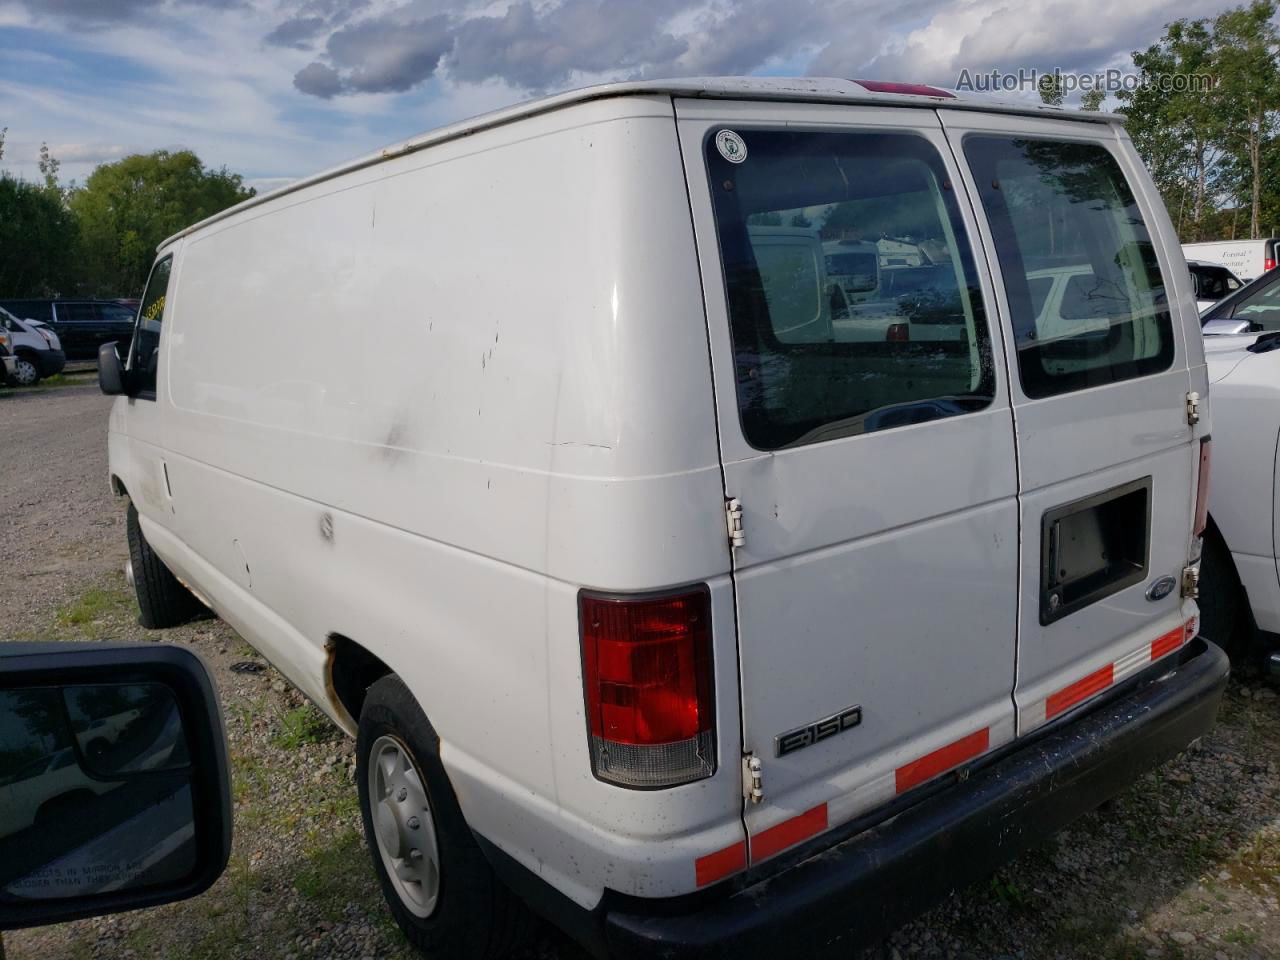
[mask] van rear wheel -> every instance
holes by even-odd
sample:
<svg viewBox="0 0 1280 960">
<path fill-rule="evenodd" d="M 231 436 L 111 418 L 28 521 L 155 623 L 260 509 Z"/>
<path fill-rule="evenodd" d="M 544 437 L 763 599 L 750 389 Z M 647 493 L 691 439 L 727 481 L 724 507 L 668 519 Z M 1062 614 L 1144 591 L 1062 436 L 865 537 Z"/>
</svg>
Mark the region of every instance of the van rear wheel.
<svg viewBox="0 0 1280 960">
<path fill-rule="evenodd" d="M 192 620 L 204 610 L 203 604 L 183 586 L 150 547 L 141 530 L 135 506 L 130 502 L 127 513 L 127 535 L 129 547 L 131 578 L 139 608 L 141 626 L 150 629 L 162 629 L 177 626 Z"/>
<path fill-rule="evenodd" d="M 530 929 L 530 917 L 523 905 L 496 877 L 468 828 L 438 755 L 438 736 L 400 677 L 388 674 L 370 687 L 361 711 L 357 743 L 357 778 L 365 834 L 380 885 L 392 915 L 410 942 L 430 957 L 480 959 L 501 957 L 510 951 Z"/>
</svg>

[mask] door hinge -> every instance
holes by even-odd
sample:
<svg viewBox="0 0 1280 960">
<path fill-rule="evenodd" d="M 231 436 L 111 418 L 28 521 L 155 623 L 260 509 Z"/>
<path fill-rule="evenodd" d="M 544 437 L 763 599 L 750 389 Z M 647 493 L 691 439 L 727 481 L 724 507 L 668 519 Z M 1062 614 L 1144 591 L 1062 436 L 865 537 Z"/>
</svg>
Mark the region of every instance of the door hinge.
<svg viewBox="0 0 1280 960">
<path fill-rule="evenodd" d="M 1181 594 L 1182 598 L 1199 599 L 1200 565 L 1196 563 L 1184 567 L 1182 574 Z"/>
<path fill-rule="evenodd" d="M 727 500 L 725 504 L 728 537 L 731 548 L 738 548 L 745 546 L 745 533 L 743 521 L 743 510 L 739 498 L 732 498 Z"/>
<path fill-rule="evenodd" d="M 1193 426 L 1198 424 L 1200 420 L 1200 395 L 1196 391 L 1187 392 L 1186 399 L 1186 410 L 1188 425 Z"/>
<path fill-rule="evenodd" d="M 748 753 L 743 758 L 743 774 L 744 796 L 747 801 L 753 805 L 761 803 L 763 799 L 763 786 L 762 763 L 759 757 L 752 753 Z"/>
</svg>

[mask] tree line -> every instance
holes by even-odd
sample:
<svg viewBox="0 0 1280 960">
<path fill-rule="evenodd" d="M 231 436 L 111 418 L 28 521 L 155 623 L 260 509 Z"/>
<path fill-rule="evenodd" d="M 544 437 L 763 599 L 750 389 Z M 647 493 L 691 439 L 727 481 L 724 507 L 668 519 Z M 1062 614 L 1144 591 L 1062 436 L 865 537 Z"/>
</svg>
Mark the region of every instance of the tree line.
<svg viewBox="0 0 1280 960">
<path fill-rule="evenodd" d="M 1138 83 L 1117 93 L 1130 137 L 1151 173 L 1183 242 L 1280 236 L 1280 38 L 1275 21 L 1277 5 L 1269 0 L 1259 0 L 1208 18 L 1174 20 L 1156 43 L 1132 55 Z M 1187 83 L 1187 78 L 1206 78 L 1208 83 Z"/>
<path fill-rule="evenodd" d="M 3 298 L 62 296 L 139 297 L 159 243 L 185 227 L 255 195 L 254 189 L 245 187 L 241 175 L 206 167 L 192 151 L 161 151 L 131 156 L 98 166 L 82 185 L 59 183 L 60 163 L 45 144 L 39 157 L 40 182 L 31 182 L 0 169 L 0 292 Z M 4 156 L 5 129 L 0 129 L 0 162 Z"/>
</svg>

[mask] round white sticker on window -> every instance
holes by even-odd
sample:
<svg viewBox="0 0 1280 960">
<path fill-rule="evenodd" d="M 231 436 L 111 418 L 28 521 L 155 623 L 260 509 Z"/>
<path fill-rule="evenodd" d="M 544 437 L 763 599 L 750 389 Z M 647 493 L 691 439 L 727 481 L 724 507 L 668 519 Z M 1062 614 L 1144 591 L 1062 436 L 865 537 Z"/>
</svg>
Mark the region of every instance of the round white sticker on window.
<svg viewBox="0 0 1280 960">
<path fill-rule="evenodd" d="M 747 154 L 747 147 L 740 135 L 733 131 L 725 129 L 718 132 L 715 139 L 716 146 L 721 155 L 727 160 L 733 163 L 740 163 L 746 160 Z"/>
</svg>

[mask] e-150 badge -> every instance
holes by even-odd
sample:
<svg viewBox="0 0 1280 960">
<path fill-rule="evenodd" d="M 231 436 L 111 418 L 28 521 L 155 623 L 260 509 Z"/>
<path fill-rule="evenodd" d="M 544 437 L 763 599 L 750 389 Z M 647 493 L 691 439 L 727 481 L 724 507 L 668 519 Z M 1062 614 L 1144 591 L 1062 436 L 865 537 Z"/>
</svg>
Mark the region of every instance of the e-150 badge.
<svg viewBox="0 0 1280 960">
<path fill-rule="evenodd" d="M 855 705 L 803 727 L 790 731 L 775 738 L 776 756 L 780 757 L 806 747 L 857 726 L 862 722 L 862 709 L 860 705 Z"/>
</svg>

